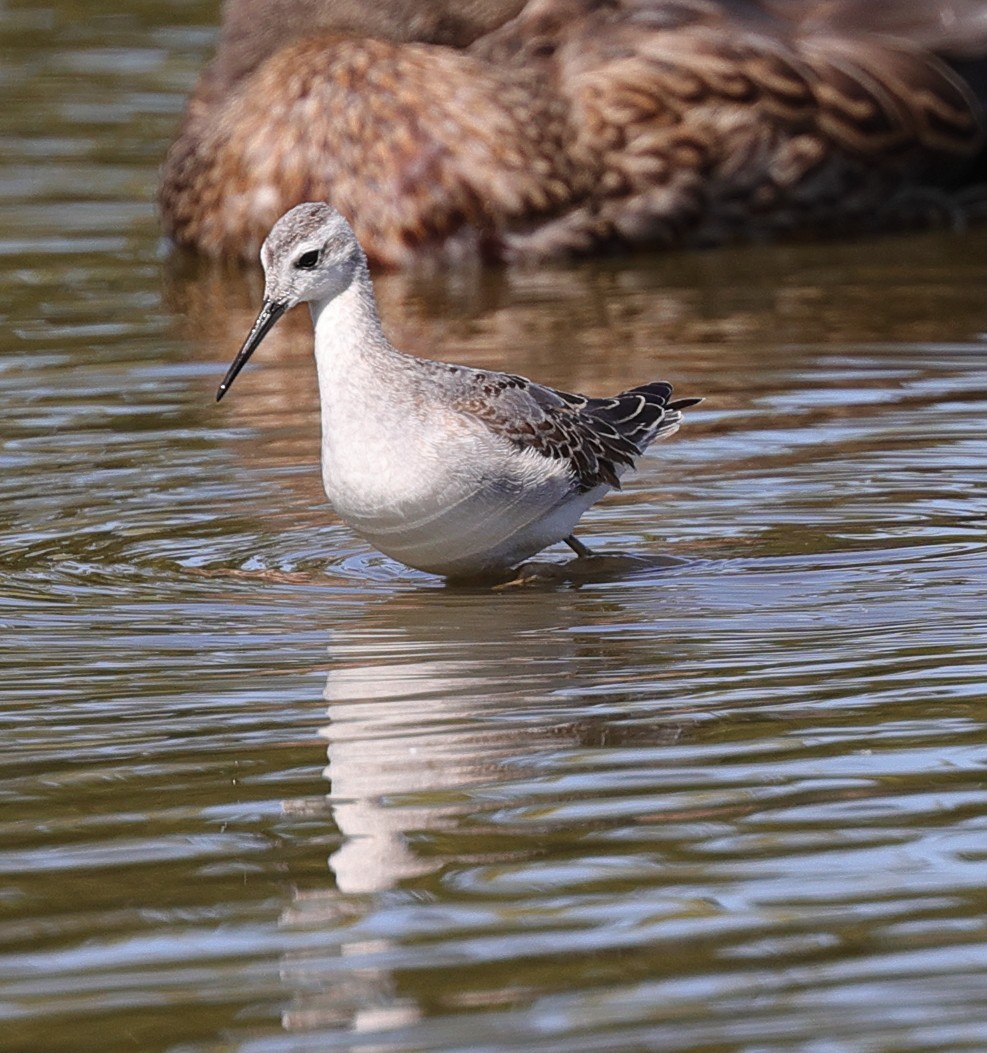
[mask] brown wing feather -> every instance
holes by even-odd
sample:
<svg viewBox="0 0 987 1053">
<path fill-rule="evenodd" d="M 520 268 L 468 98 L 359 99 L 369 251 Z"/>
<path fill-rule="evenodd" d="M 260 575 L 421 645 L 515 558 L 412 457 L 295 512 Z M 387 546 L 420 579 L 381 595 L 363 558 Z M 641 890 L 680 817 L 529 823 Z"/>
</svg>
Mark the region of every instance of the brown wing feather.
<svg viewBox="0 0 987 1053">
<path fill-rule="evenodd" d="M 288 209 L 307 200 L 330 200 L 350 221 L 369 258 L 391 265 L 408 264 L 415 254 L 459 238 L 475 252 L 495 243 L 498 230 L 521 218 L 531 224 L 582 198 L 593 178 L 572 138 L 565 101 L 551 92 L 534 91 L 517 70 L 502 70 L 450 48 L 314 35 L 287 45 L 265 61 L 227 97 L 209 106 L 190 103 L 185 128 L 166 158 L 159 197 L 171 237 L 211 254 L 254 256 L 271 225 Z"/>
<path fill-rule="evenodd" d="M 894 0 L 529 0 L 515 19 L 500 24 L 519 2 L 491 0 L 493 13 L 448 36 L 442 18 L 420 20 L 417 7 L 388 0 L 357 39 L 327 32 L 354 28 L 333 4 L 325 5 L 326 18 L 285 24 L 273 15 L 274 33 L 239 0 L 215 64 L 203 75 L 163 169 L 160 199 L 166 227 L 175 240 L 209 253 L 252 257 L 277 216 L 302 200 L 329 199 L 349 218 L 372 260 L 403 266 L 420 254 L 545 257 L 622 243 L 705 244 L 799 228 L 825 231 L 893 226 L 900 199 L 947 196 L 982 171 L 987 70 L 987 5 L 981 0 Z M 392 7 L 404 13 L 384 36 L 465 42 L 489 24 L 499 27 L 462 49 L 371 39 Z M 955 57 L 966 56 L 963 78 Z"/>
<path fill-rule="evenodd" d="M 897 36 L 842 32 L 821 17 L 826 5 L 792 2 L 786 7 L 820 15 L 815 19 L 783 18 L 768 4 L 690 0 L 619 0 L 602 6 L 583 0 L 544 0 L 475 45 L 474 50 L 500 47 L 503 59 L 531 64 L 535 60 L 524 44 L 553 42 L 549 65 L 573 107 L 573 122 L 588 153 L 597 156 L 600 172 L 592 209 L 573 212 L 548 229 L 510 236 L 517 255 L 543 252 L 553 236 L 560 244 L 611 240 L 673 245 L 718 243 L 759 228 L 768 231 L 850 222 L 875 227 L 896 222 L 895 195 L 907 196 L 910 187 L 950 189 L 963 179 L 984 146 L 983 109 L 970 86 L 934 53 Z M 513 51 L 505 42 L 514 33 Z"/>
<path fill-rule="evenodd" d="M 518 376 L 441 366 L 457 389 L 464 389 L 454 400 L 456 409 L 484 422 L 492 431 L 521 449 L 532 449 L 546 457 L 568 463 L 577 490 L 583 493 L 603 484 L 620 489 L 620 470 L 631 466 L 654 439 L 678 429 L 682 409 L 701 400 L 688 398 L 669 404 L 672 386 L 661 381 L 643 385 L 610 398 L 593 398 L 548 388 Z"/>
</svg>

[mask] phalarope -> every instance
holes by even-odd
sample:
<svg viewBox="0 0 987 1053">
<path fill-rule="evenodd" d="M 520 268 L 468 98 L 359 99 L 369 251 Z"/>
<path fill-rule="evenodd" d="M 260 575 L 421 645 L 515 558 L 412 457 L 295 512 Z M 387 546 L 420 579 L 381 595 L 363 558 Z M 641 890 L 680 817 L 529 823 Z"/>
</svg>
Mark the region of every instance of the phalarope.
<svg viewBox="0 0 987 1053">
<path fill-rule="evenodd" d="M 620 477 L 655 439 L 671 436 L 681 424 L 681 410 L 701 400 L 693 398 L 670 401 L 671 384 L 651 382 L 606 399 L 557 391 L 519 376 L 422 359 L 396 350 L 383 333 L 365 254 L 347 221 L 328 204 L 306 203 L 294 208 L 276 222 L 260 251 L 266 277 L 264 299 L 259 315 L 218 390 L 220 400 L 263 338 L 289 308 L 307 301 L 313 318 L 322 425 L 322 476 L 327 495 L 341 518 L 379 550 L 409 566 L 454 579 L 494 578 L 555 542 L 564 541 L 581 557 L 592 554 L 572 533 L 583 512 L 610 490 L 620 487 Z"/>
</svg>

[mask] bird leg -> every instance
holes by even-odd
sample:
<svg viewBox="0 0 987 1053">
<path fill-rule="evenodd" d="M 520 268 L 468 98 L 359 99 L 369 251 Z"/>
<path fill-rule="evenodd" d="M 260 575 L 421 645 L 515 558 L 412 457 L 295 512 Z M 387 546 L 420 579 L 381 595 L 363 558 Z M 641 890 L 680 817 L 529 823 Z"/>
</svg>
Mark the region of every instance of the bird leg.
<svg viewBox="0 0 987 1053">
<path fill-rule="evenodd" d="M 576 538 L 574 534 L 570 534 L 562 540 L 575 552 L 578 557 L 582 558 L 593 557 L 594 553 L 589 548 Z"/>
</svg>

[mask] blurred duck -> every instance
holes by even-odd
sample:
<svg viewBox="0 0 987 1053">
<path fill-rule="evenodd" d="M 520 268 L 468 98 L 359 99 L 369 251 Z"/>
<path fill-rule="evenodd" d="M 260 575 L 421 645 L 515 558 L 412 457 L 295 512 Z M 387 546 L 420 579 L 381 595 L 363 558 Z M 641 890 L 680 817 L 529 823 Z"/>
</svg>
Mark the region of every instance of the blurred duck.
<svg viewBox="0 0 987 1053">
<path fill-rule="evenodd" d="M 372 261 L 400 267 L 426 256 L 499 260 L 539 259 L 635 246 L 679 247 L 790 233 L 873 230 L 962 217 L 979 181 L 986 178 L 984 100 L 987 96 L 987 7 L 983 0 L 642 0 L 380 0 L 227 0 L 217 55 L 198 82 L 163 169 L 159 200 L 166 230 L 175 243 L 212 256 L 255 258 L 266 233 L 278 216 L 303 200 L 328 200 L 348 218 Z"/>
</svg>

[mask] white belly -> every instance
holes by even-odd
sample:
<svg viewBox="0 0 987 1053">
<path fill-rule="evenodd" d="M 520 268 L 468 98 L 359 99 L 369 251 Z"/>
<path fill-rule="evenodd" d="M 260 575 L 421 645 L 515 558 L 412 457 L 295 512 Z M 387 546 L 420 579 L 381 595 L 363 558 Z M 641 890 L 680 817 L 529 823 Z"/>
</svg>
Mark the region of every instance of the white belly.
<svg viewBox="0 0 987 1053">
<path fill-rule="evenodd" d="M 344 516 L 354 529 L 381 551 L 407 565 L 432 573 L 453 577 L 469 577 L 492 573 L 510 568 L 570 534 L 583 513 L 593 501 L 585 495 L 567 499 L 548 489 L 535 495 L 529 493 L 508 503 L 507 495 L 493 491 L 481 491 L 457 504 L 416 522 L 370 522 Z"/>
<path fill-rule="evenodd" d="M 324 437 L 323 478 L 327 495 L 341 517 L 380 551 L 410 566 L 440 575 L 466 577 L 507 569 L 568 535 L 584 511 L 608 489 L 604 486 L 585 494 L 573 493 L 571 478 L 561 463 L 530 450 L 522 452 L 489 431 L 485 425 L 456 416 L 444 421 L 430 421 L 428 429 L 415 429 L 422 442 L 395 442 L 378 432 L 361 443 L 333 443 L 331 433 Z"/>
</svg>

